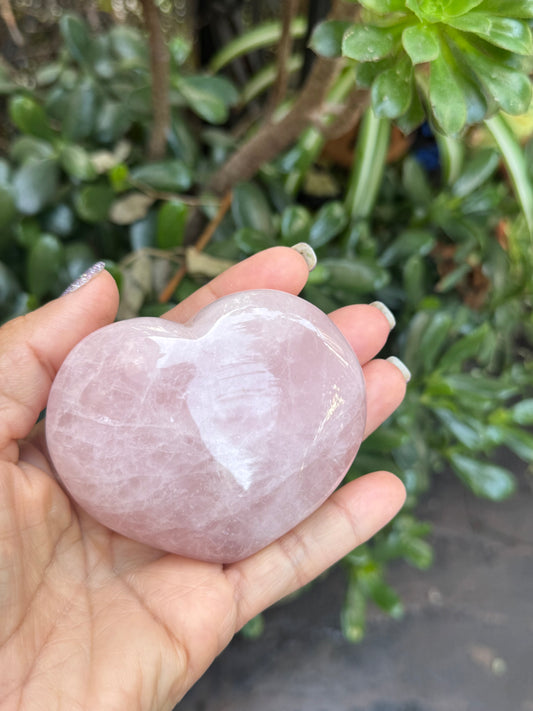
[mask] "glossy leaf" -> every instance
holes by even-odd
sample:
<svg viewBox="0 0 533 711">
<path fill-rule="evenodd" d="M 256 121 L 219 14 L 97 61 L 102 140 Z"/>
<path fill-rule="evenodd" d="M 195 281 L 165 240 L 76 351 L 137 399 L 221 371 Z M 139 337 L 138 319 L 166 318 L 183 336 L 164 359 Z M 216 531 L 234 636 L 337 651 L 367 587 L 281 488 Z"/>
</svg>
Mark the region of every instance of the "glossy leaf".
<svg viewBox="0 0 533 711">
<path fill-rule="evenodd" d="M 44 221 L 46 231 L 62 237 L 66 237 L 72 234 L 75 224 L 75 216 L 71 206 L 64 203 L 57 203 L 47 212 Z"/>
<path fill-rule="evenodd" d="M 148 52 L 147 45 L 138 31 L 132 27 L 124 24 L 120 24 L 114 26 L 110 32 L 109 36 L 112 50 L 117 57 L 129 66 L 142 66 L 148 63 Z"/>
<path fill-rule="evenodd" d="M 383 118 L 394 119 L 405 113 L 411 104 L 414 89 L 411 64 L 406 60 L 400 60 L 395 67 L 382 72 L 373 83 L 371 91 L 372 104 L 376 116 Z"/>
<path fill-rule="evenodd" d="M 429 96 L 432 110 L 439 125 L 444 133 L 453 135 L 459 133 L 464 126 L 467 118 L 467 109 L 464 96 L 448 63 L 441 54 L 431 65 L 431 69 L 429 89 Z"/>
<path fill-rule="evenodd" d="M 402 37 L 402 43 L 413 64 L 419 64 L 435 60 L 440 55 L 440 48 L 438 40 L 432 27 L 425 25 L 412 25 L 404 30 Z"/>
<path fill-rule="evenodd" d="M 452 186 L 452 193 L 459 197 L 464 197 L 475 191 L 493 175 L 498 166 L 500 161 L 500 157 L 497 152 L 492 149 L 480 149 L 473 154 L 471 158 L 465 161 L 465 167 L 462 173 L 457 179 Z"/>
<path fill-rule="evenodd" d="M 88 26 L 78 15 L 66 14 L 61 17 L 59 24 L 60 30 L 68 50 L 75 61 L 79 63 L 88 65 L 92 62 L 91 43 Z"/>
<path fill-rule="evenodd" d="M 326 275 L 327 283 L 334 289 L 338 288 L 350 294 L 371 294 L 386 286 L 390 278 L 388 271 L 382 268 L 374 262 L 360 258 L 356 259 L 338 259 L 331 258 L 321 260 L 320 265 Z"/>
<path fill-rule="evenodd" d="M 272 237 L 274 233 L 274 226 L 272 218 L 272 212 L 264 193 L 255 183 L 238 183 L 233 190 L 233 195 L 231 211 L 237 228 L 250 228 L 255 231 Z"/>
<path fill-rule="evenodd" d="M 191 170 L 181 160 L 166 160 L 145 164 L 133 169 L 130 173 L 131 178 L 134 183 L 148 186 L 155 190 L 167 192 L 179 192 L 188 190 L 191 186 L 192 180 Z"/>
<path fill-rule="evenodd" d="M 429 322 L 422 336 L 420 343 L 420 353 L 424 370 L 426 372 L 430 372 L 434 367 L 438 357 L 446 343 L 453 325 L 453 318 L 447 311 L 440 311 L 431 313 Z"/>
<path fill-rule="evenodd" d="M 168 143 L 176 158 L 182 160 L 188 167 L 192 169 L 196 166 L 199 156 L 199 147 L 197 139 L 188 124 L 181 115 L 174 114 L 171 119 L 168 135 Z"/>
<path fill-rule="evenodd" d="M 89 155 L 81 146 L 72 144 L 64 146 L 60 155 L 60 162 L 63 168 L 68 174 L 68 175 L 76 180 L 85 181 L 90 181 L 96 178 L 97 174 Z"/>
<path fill-rule="evenodd" d="M 401 260 L 404 260 L 412 255 L 417 255 L 424 256 L 430 253 L 434 246 L 436 241 L 435 237 L 431 231 L 419 229 L 409 229 L 402 232 L 387 248 L 383 253 L 379 260 L 381 266 L 387 267 Z"/>
<path fill-rule="evenodd" d="M 362 62 L 375 62 L 386 57 L 393 52 L 398 43 L 394 36 L 389 30 L 368 25 L 363 25 L 355 24 L 345 32 L 342 44 L 342 52 L 344 56 Z"/>
<path fill-rule="evenodd" d="M 316 53 L 322 56 L 330 58 L 338 57 L 342 55 L 342 45 L 344 34 L 352 25 L 352 23 L 338 20 L 331 20 L 320 23 L 316 26 L 312 34 L 309 45 Z"/>
<path fill-rule="evenodd" d="M 157 246 L 162 249 L 172 249 L 179 246 L 183 243 L 185 228 L 188 212 L 188 206 L 180 200 L 172 200 L 164 203 L 157 213 L 157 227 L 156 236 Z"/>
<path fill-rule="evenodd" d="M 75 194 L 74 201 L 77 214 L 83 220 L 90 223 L 97 223 L 105 221 L 108 218 L 111 205 L 114 199 L 113 191 L 106 185 L 89 185 L 82 188 L 79 192 Z"/>
<path fill-rule="evenodd" d="M 30 290 L 39 300 L 48 294 L 54 293 L 58 283 L 60 273 L 63 268 L 65 260 L 65 251 L 63 245 L 55 236 L 47 234 L 42 234 L 29 251 L 27 259 L 26 272 L 27 283 Z"/>
<path fill-rule="evenodd" d="M 512 495 L 516 488 L 516 482 L 512 473 L 502 467 L 484 462 L 452 451 L 450 455 L 450 461 L 454 469 L 463 482 L 478 496 L 495 501 L 501 501 Z"/>
<path fill-rule="evenodd" d="M 493 15 L 524 19 L 533 19 L 533 0 L 483 0 L 479 6 L 479 10 L 489 13 Z"/>
<path fill-rule="evenodd" d="M 290 205 L 283 211 L 281 219 L 281 237 L 286 244 L 295 244 L 299 242 L 304 242 L 308 241 L 312 218 L 308 210 L 304 207 L 300 205 Z"/>
<path fill-rule="evenodd" d="M 239 249 L 247 255 L 251 255 L 275 245 L 273 237 L 261 232 L 250 227 L 242 227 L 234 233 L 234 240 Z"/>
<path fill-rule="evenodd" d="M 348 216 L 343 204 L 338 201 L 328 201 L 317 213 L 309 233 L 309 244 L 314 248 L 318 248 L 326 244 L 341 233 L 348 223 Z"/>
<path fill-rule="evenodd" d="M 223 77 L 205 76 L 187 76 L 180 77 L 176 85 L 191 109 L 201 117 L 210 123 L 217 124 L 225 123 L 229 116 L 229 110 L 239 99 L 238 93 L 233 84 L 227 79 Z"/>
<path fill-rule="evenodd" d="M 516 54 L 529 55 L 533 52 L 533 42 L 530 28 L 526 22 L 508 17 L 495 17 L 490 14 L 481 12 L 472 12 L 448 21 L 448 24 L 464 32 L 470 32 L 493 44 Z"/>
<path fill-rule="evenodd" d="M 71 283 L 93 265 L 96 260 L 96 255 L 89 245 L 85 242 L 77 241 L 66 244 L 64 252 L 64 257 L 66 265 L 67 279 L 67 285 Z"/>
<path fill-rule="evenodd" d="M 98 103 L 97 88 L 94 82 L 90 79 L 86 79 L 75 87 L 70 95 L 65 115 L 62 122 L 62 129 L 63 135 L 72 141 L 78 141 L 90 135 L 94 127 L 98 110 Z"/>
<path fill-rule="evenodd" d="M 132 252 L 147 247 L 156 247 L 156 241 L 157 217 L 155 210 L 150 210 L 145 217 L 132 223 L 129 228 L 129 240 Z"/>
<path fill-rule="evenodd" d="M 37 213 L 54 200 L 58 186 L 58 168 L 56 160 L 28 160 L 15 172 L 13 183 L 14 194 L 16 207 L 23 214 L 32 215 Z"/>
<path fill-rule="evenodd" d="M 514 423 L 527 426 L 533 425 L 533 399 L 529 398 L 521 401 L 512 407 L 509 413 Z"/>
<path fill-rule="evenodd" d="M 443 355 L 438 364 L 439 369 L 446 371 L 451 368 L 454 369 L 459 369 L 466 360 L 475 358 L 483 347 L 490 333 L 490 327 L 488 323 L 483 324 L 458 340 Z"/>
<path fill-rule="evenodd" d="M 529 464 L 533 464 L 533 435 L 527 431 L 516 428 L 508 427 L 500 427 L 503 436 L 502 439 L 503 443 L 519 457 Z"/>
<path fill-rule="evenodd" d="M 405 0 L 361 0 L 361 4 L 367 9 L 382 15 L 394 12 L 405 10 Z"/>
<path fill-rule="evenodd" d="M 0 230 L 4 229 L 14 218 L 16 214 L 16 207 L 12 191 L 9 187 L 0 186 Z"/>
<path fill-rule="evenodd" d="M 39 138 L 47 140 L 52 139 L 55 135 L 50 126 L 48 118 L 42 106 L 31 97 L 18 95 L 11 98 L 9 105 L 9 114 L 12 122 L 22 133 Z"/>
</svg>

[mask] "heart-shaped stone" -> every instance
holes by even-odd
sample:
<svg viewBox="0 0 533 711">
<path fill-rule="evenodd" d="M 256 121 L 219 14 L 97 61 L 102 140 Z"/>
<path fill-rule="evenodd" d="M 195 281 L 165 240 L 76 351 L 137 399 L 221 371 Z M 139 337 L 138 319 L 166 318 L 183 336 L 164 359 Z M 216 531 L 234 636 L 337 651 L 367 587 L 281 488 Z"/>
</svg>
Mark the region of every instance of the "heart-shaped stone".
<svg viewBox="0 0 533 711">
<path fill-rule="evenodd" d="M 125 536 L 167 551 L 205 560 L 228 563 L 245 557 L 276 539 L 314 511 L 339 484 L 354 458 L 362 439 L 366 413 L 364 381 L 360 364 L 344 336 L 324 313 L 299 297 L 273 290 L 254 290 L 229 295 L 208 306 L 185 325 L 158 318 L 139 318 L 112 324 L 89 335 L 71 351 L 56 376 L 48 402 L 46 422 L 47 444 L 58 475 L 73 499 L 97 520 Z"/>
</svg>

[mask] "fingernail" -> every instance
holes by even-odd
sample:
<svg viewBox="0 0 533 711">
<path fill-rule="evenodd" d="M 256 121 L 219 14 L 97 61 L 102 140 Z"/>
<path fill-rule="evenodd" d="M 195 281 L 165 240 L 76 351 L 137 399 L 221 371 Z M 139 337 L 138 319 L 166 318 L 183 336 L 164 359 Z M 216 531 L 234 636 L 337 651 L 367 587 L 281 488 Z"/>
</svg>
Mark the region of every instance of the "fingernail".
<svg viewBox="0 0 533 711">
<path fill-rule="evenodd" d="M 74 292 L 91 280 L 95 276 L 100 273 L 105 269 L 105 261 L 99 261 L 92 266 L 85 272 L 73 282 L 67 288 L 62 295 L 65 295 Z"/>
<path fill-rule="evenodd" d="M 397 367 L 403 376 L 407 384 L 411 379 L 411 372 L 403 362 L 399 358 L 392 356 L 385 359 L 388 361 L 396 367 Z"/>
<path fill-rule="evenodd" d="M 291 247 L 293 249 L 303 256 L 307 264 L 309 272 L 311 271 L 316 267 L 317 263 L 317 258 L 316 254 L 313 249 L 310 245 L 304 242 L 300 242 Z"/>
<path fill-rule="evenodd" d="M 395 327 L 396 323 L 396 320 L 393 314 L 387 306 L 383 303 L 379 301 L 374 301 L 369 305 L 374 307 L 380 311 L 385 317 L 388 323 L 391 331 Z"/>
</svg>

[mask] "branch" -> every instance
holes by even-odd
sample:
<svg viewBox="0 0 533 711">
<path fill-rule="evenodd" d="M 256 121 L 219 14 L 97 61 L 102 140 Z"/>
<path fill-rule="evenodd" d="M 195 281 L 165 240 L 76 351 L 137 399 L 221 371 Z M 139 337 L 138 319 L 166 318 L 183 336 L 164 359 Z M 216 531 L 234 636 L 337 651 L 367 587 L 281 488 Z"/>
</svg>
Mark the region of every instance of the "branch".
<svg viewBox="0 0 533 711">
<path fill-rule="evenodd" d="M 278 47 L 276 60 L 277 66 L 277 77 L 271 94 L 268 103 L 265 114 L 267 118 L 270 118 L 277 107 L 283 99 L 286 93 L 288 82 L 288 76 L 287 65 L 291 52 L 292 46 L 291 23 L 298 10 L 299 0 L 283 0 L 281 4 L 282 10 L 282 33 Z"/>
<path fill-rule="evenodd" d="M 153 124 L 149 147 L 149 160 L 157 160 L 163 158 L 166 151 L 167 132 L 170 120 L 170 110 L 168 90 L 169 82 L 169 55 L 161 25 L 158 8 L 153 0 L 140 0 L 143 10 L 144 19 L 149 35 L 150 58 L 152 85 Z"/>
<path fill-rule="evenodd" d="M 209 189 L 220 195 L 225 194 L 237 181 L 250 179 L 258 171 L 262 164 L 271 160 L 295 141 L 303 130 L 327 109 L 326 98 L 332 82 L 337 76 L 344 63 L 342 59 L 333 60 L 319 57 L 315 61 L 305 84 L 289 112 L 278 122 L 268 121 L 240 148 L 228 160 L 213 176 L 209 184 Z M 358 5 L 345 5 L 339 0 L 327 19 L 346 19 L 355 18 L 358 12 Z"/>
<path fill-rule="evenodd" d="M 6 25 L 13 41 L 19 47 L 24 45 L 25 41 L 17 25 L 16 20 L 11 5 L 10 0 L 0 0 L 0 14 Z"/>
</svg>

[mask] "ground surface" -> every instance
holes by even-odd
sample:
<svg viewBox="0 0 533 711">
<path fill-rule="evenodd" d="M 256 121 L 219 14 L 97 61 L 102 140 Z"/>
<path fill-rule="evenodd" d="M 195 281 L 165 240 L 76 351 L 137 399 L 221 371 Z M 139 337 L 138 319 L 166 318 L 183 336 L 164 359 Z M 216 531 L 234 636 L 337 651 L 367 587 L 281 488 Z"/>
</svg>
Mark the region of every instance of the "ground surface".
<svg viewBox="0 0 533 711">
<path fill-rule="evenodd" d="M 519 493 L 511 500 L 497 505 L 471 497 L 451 475 L 443 476 L 420 511 L 421 517 L 434 523 L 435 564 L 430 571 L 420 572 L 404 564 L 393 567 L 388 578 L 402 596 L 407 612 L 399 623 L 373 610 L 371 614 L 365 641 L 356 647 L 344 641 L 339 630 L 338 615 L 344 592 L 343 574 L 338 568 L 295 601 L 275 607 L 266 614 L 266 631 L 257 642 L 237 637 L 175 711 L 533 711 L 533 477 L 515 464 L 520 483 Z"/>
</svg>

